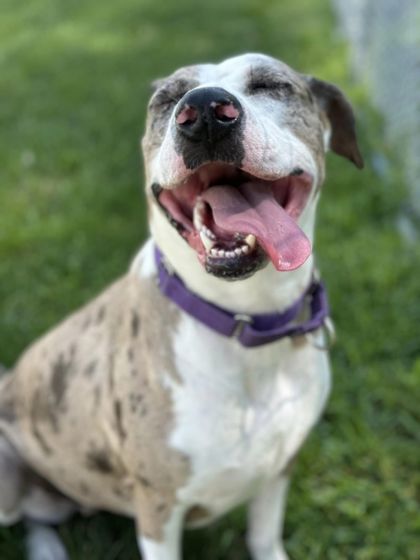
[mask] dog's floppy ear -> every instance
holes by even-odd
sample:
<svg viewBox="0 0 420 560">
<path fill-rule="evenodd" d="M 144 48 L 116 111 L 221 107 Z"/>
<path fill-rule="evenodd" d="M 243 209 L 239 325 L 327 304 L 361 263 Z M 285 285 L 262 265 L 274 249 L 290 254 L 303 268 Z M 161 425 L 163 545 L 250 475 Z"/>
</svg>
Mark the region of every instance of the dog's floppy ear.
<svg viewBox="0 0 420 560">
<path fill-rule="evenodd" d="M 358 147 L 355 128 L 355 117 L 351 105 L 339 88 L 334 85 L 324 81 L 308 76 L 307 80 L 312 93 L 328 119 L 331 127 L 330 148 L 336 153 L 352 161 L 360 170 L 364 165 L 363 159 Z"/>
</svg>

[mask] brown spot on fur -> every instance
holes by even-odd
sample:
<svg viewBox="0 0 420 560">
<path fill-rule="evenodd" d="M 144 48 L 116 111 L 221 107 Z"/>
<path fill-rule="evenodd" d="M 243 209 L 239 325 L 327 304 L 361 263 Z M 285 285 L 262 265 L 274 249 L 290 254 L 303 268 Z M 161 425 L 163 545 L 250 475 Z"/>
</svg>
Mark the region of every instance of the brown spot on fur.
<svg viewBox="0 0 420 560">
<path fill-rule="evenodd" d="M 91 377 L 95 372 L 97 366 L 97 362 L 94 360 L 93 360 L 85 367 L 84 372 L 84 373 L 87 377 Z"/>
<path fill-rule="evenodd" d="M 31 430 L 33 435 L 38 442 L 41 448 L 46 455 L 50 455 L 54 454 L 52 449 L 48 444 L 41 433 L 35 425 L 34 425 Z"/>
<path fill-rule="evenodd" d="M 40 432 L 40 426 L 41 426 L 48 422 L 56 433 L 59 433 L 59 424 L 57 416 L 57 407 L 52 404 L 47 393 L 38 387 L 34 392 L 32 400 L 30 413 L 32 426 L 36 427 L 37 431 Z"/>
<path fill-rule="evenodd" d="M 113 488 L 113 493 L 118 497 L 124 499 L 129 499 L 129 497 L 128 493 L 119 487 L 118 486 Z"/>
<path fill-rule="evenodd" d="M 79 487 L 83 495 L 88 495 L 90 494 L 90 490 L 87 485 L 82 482 Z"/>
<path fill-rule="evenodd" d="M 87 315 L 82 324 L 82 330 L 87 330 L 90 326 L 92 321 L 90 316 L 88 315 Z"/>
<path fill-rule="evenodd" d="M 140 483 L 143 486 L 149 488 L 152 486 L 150 482 L 147 478 L 142 476 L 138 476 L 137 479 Z"/>
<path fill-rule="evenodd" d="M 66 360 L 63 354 L 59 354 L 57 361 L 52 365 L 51 388 L 55 401 L 55 404 L 58 408 L 61 405 L 65 395 L 68 383 L 68 377 L 72 372 L 73 359 Z"/>
<path fill-rule="evenodd" d="M 111 474 L 113 471 L 113 466 L 109 458 L 108 453 L 104 450 L 92 450 L 87 453 L 86 459 L 86 466 L 91 470 L 100 472 L 102 474 Z"/>
<path fill-rule="evenodd" d="M 116 425 L 118 434 L 121 440 L 123 441 L 127 438 L 127 433 L 123 425 L 123 421 L 122 404 L 120 400 L 116 400 L 114 404 L 114 409 L 116 420 Z"/>
<path fill-rule="evenodd" d="M 15 413 L 13 405 L 9 407 L 8 405 L 7 407 L 7 403 L 2 403 L 0 410 L 0 420 L 7 421 L 5 422 L 11 423 L 15 421 L 16 419 Z"/>
<path fill-rule="evenodd" d="M 11 374 L 6 374 L 3 369 L 1 372 L 0 370 L 0 376 L 4 373 L 5 377 L 1 379 L 0 398 L 0 420 L 3 420 L 9 423 L 15 422 L 16 418 L 15 402 L 14 398 L 13 389 L 13 379 Z"/>
<path fill-rule="evenodd" d="M 128 362 L 132 363 L 134 359 L 134 352 L 132 348 L 130 346 L 127 351 Z"/>
<path fill-rule="evenodd" d="M 141 394 L 130 394 L 129 398 L 130 404 L 130 409 L 133 414 L 137 411 L 143 400 L 143 395 Z"/>
<path fill-rule="evenodd" d="M 137 311 L 133 310 L 132 312 L 131 319 L 131 332 L 133 337 L 137 337 L 139 331 L 140 323 L 140 319 L 138 314 Z"/>
<path fill-rule="evenodd" d="M 190 523 L 193 524 L 201 522 L 211 517 L 211 512 L 207 509 L 199 505 L 195 505 L 189 509 L 185 517 L 186 524 Z"/>
<path fill-rule="evenodd" d="M 109 386 L 110 392 L 113 392 L 114 388 L 114 370 L 115 362 L 114 355 L 111 350 L 111 352 L 109 356 L 109 374 L 108 372 L 109 378 Z"/>
<path fill-rule="evenodd" d="M 101 305 L 99 309 L 96 316 L 96 323 L 98 324 L 102 322 L 106 315 L 106 309 L 104 305 Z"/>
</svg>

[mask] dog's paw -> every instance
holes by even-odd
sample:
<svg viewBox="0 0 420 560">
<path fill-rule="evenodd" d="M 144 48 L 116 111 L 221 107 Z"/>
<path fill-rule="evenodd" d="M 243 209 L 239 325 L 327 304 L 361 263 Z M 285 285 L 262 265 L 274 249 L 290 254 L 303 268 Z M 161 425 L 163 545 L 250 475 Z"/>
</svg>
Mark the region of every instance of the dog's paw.
<svg viewBox="0 0 420 560">
<path fill-rule="evenodd" d="M 27 537 L 27 556 L 28 560 L 70 560 L 63 544 L 57 533 L 54 529 L 38 524 L 30 524 L 28 527 L 29 533 Z"/>
</svg>

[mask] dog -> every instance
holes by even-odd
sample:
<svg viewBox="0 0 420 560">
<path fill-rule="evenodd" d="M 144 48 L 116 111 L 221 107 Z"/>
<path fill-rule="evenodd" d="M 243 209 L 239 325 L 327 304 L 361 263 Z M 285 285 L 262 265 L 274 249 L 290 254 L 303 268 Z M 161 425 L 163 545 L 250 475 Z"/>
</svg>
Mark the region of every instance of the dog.
<svg viewBox="0 0 420 560">
<path fill-rule="evenodd" d="M 135 258 L 129 272 L 98 297 L 33 344 L 0 380 L 0 523 L 7 525 L 26 519 L 29 527 L 28 552 L 30 560 L 65 560 L 68 554 L 51 525 L 63 522 L 76 511 L 109 510 L 135 519 L 139 546 L 144 560 L 180 560 L 182 528 L 205 525 L 241 504 L 248 504 L 249 517 L 247 543 L 253 560 L 286 560 L 281 531 L 292 462 L 325 406 L 330 390 L 327 330 L 329 318 L 324 289 L 316 275 L 312 249 L 316 208 L 325 174 L 325 153 L 329 148 L 361 168 L 364 164 L 356 141 L 354 113 L 348 101 L 336 86 L 300 73 L 276 59 L 260 54 L 245 54 L 214 64 L 188 66 L 155 83 L 142 144 L 146 171 L 146 193 L 151 236 Z"/>
</svg>

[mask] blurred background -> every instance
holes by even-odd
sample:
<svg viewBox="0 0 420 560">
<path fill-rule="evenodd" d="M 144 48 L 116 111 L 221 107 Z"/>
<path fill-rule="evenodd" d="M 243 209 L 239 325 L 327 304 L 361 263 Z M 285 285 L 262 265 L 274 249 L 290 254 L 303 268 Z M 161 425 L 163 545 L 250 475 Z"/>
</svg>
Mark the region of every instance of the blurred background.
<svg viewBox="0 0 420 560">
<path fill-rule="evenodd" d="M 338 84 L 347 94 L 355 108 L 366 167 L 361 173 L 344 160 L 330 154 L 318 221 L 317 256 L 329 289 L 339 340 L 333 351 L 334 389 L 326 413 L 304 448 L 297 465 L 286 518 L 285 535 L 287 548 L 293 560 L 418 560 L 420 556 L 419 475 L 420 297 L 420 256 L 418 236 L 420 209 L 420 3 L 416 0 L 227 0 L 198 1 L 112 0 L 0 0 L 0 360 L 9 367 L 32 340 L 126 271 L 129 263 L 147 233 L 142 192 L 142 164 L 138 149 L 152 80 L 188 63 L 216 61 L 245 51 L 261 51 L 280 58 L 297 69 Z M 104 514 L 88 519 L 76 519 L 59 529 L 73 560 L 138 559 L 132 522 Z M 241 509 L 211 528 L 185 534 L 185 560 L 245 560 L 244 513 Z M 23 559 L 23 528 L 18 526 L 0 530 L 0 560 Z"/>
</svg>

